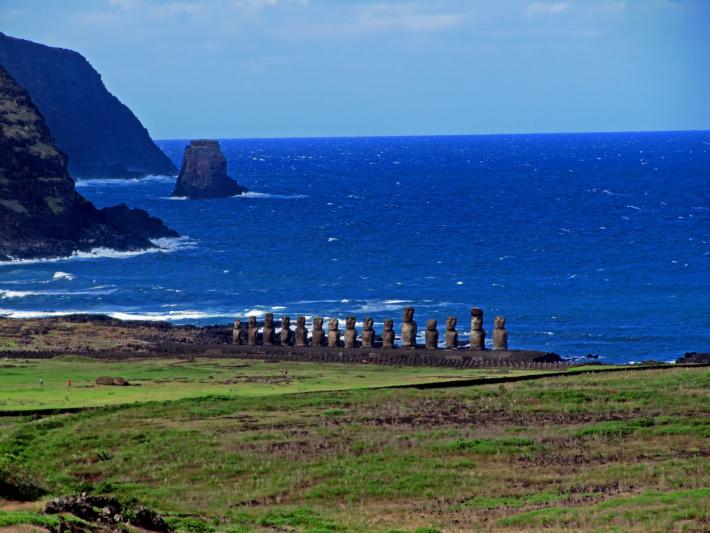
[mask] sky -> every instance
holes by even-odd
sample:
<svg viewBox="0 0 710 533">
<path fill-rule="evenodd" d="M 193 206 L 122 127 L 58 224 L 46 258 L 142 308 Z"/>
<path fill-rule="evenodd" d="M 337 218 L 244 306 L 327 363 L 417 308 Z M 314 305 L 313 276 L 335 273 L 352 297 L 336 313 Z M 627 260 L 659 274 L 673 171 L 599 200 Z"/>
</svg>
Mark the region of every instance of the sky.
<svg viewBox="0 0 710 533">
<path fill-rule="evenodd" d="M 0 0 L 0 30 L 9 35 L 78 51 L 100 72 L 108 89 L 132 109 L 155 139 L 208 137 L 222 138 L 461 134 L 710 129 L 710 0 L 375 0 Z"/>
</svg>

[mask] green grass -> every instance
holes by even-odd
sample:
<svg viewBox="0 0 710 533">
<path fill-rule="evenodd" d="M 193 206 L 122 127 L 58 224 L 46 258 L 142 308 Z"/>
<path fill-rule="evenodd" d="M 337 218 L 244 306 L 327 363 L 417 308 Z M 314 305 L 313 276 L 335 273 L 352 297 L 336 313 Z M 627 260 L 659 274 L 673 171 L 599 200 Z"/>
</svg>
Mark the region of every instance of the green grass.
<svg viewBox="0 0 710 533">
<path fill-rule="evenodd" d="M 160 401 L 211 395 L 230 396 L 265 396 L 277 394 L 365 388 L 471 378 L 500 377 L 497 369 L 447 369 L 424 367 L 387 367 L 372 365 L 322 364 L 310 363 L 269 363 L 251 360 L 219 359 L 178 360 L 174 359 L 140 359 L 125 361 L 104 361 L 81 356 L 65 356 L 47 360 L 13 360 L 0 369 L 0 411 L 10 411 L 88 407 L 150 401 Z M 96 377 L 107 376 L 126 378 L 133 386 L 125 387 L 95 385 Z M 526 370 L 513 370 L 505 375 L 521 375 L 539 372 Z"/>
<path fill-rule="evenodd" d="M 190 393 L 133 404 L 122 402 L 80 412 L 41 417 L 0 417 L 0 453 L 11 453 L 32 470 L 51 495 L 86 491 L 133 499 L 158 510 L 180 531 L 202 532 L 217 531 L 371 532 L 494 531 L 529 530 L 704 531 L 709 527 L 710 371 L 704 368 L 575 375 L 522 382 L 446 389 L 367 389 L 361 382 L 376 384 L 412 379 L 440 379 L 458 372 L 438 369 L 403 369 L 366 366 L 257 363 L 236 367 L 233 360 L 185 363 L 140 361 L 121 363 L 118 371 L 106 371 L 105 362 L 62 361 L 68 371 L 89 381 L 88 368 L 133 379 L 170 375 L 172 380 L 157 385 L 189 388 Z M 264 383 L 281 375 L 286 367 L 294 382 L 288 384 Z M 240 376 L 234 392 L 213 382 Z M 291 394 L 317 381 L 329 390 Z M 26 511 L 8 510 L 16 518 Z M 0 387 L 0 402 L 9 394 Z"/>
</svg>

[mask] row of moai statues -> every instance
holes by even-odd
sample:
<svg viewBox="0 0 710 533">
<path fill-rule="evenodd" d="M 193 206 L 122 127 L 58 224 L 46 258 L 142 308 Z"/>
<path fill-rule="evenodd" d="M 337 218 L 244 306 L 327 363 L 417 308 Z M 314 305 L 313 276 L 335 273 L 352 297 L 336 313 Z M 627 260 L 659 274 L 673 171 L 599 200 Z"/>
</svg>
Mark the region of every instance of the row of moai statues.
<svg viewBox="0 0 710 533">
<path fill-rule="evenodd" d="M 323 331 L 323 318 L 318 317 L 314 318 L 310 341 L 305 317 L 301 316 L 297 318 L 295 331 L 291 329 L 290 316 L 281 317 L 280 346 L 316 346 L 341 347 L 341 337 L 344 348 L 374 348 L 376 337 L 373 318 L 364 318 L 359 345 L 357 341 L 356 318 L 352 316 L 346 318 L 345 331 L 341 332 L 338 319 L 333 318 L 328 321 L 328 332 Z M 263 346 L 272 346 L 276 344 L 273 313 L 267 313 L 264 319 L 261 336 L 256 317 L 249 317 L 246 327 L 241 320 L 235 320 L 233 332 L 233 344 L 256 346 L 260 339 Z M 417 324 L 414 320 L 414 307 L 405 307 L 403 311 L 403 320 L 401 332 L 401 348 L 417 348 Z M 475 350 L 485 350 L 485 333 L 483 327 L 483 310 L 473 307 L 471 311 L 470 349 Z M 505 325 L 505 317 L 497 316 L 494 321 L 493 340 L 493 350 L 508 350 L 508 335 Z M 425 348 L 433 350 L 438 348 L 439 336 L 437 320 L 427 320 L 424 338 Z M 458 349 L 457 318 L 449 317 L 446 322 L 445 345 L 446 349 Z M 395 348 L 394 320 L 388 319 L 384 321 L 384 330 L 382 334 L 382 347 L 386 349 Z"/>
</svg>

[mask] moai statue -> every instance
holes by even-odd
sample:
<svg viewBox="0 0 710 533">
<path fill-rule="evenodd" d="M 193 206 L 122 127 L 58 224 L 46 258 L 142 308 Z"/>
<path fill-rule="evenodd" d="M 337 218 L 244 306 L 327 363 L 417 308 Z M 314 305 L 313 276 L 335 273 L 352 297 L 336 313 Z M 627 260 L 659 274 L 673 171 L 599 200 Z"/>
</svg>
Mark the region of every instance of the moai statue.
<svg viewBox="0 0 710 533">
<path fill-rule="evenodd" d="M 437 321 L 432 319 L 426 321 L 425 340 L 425 345 L 426 349 L 433 350 L 437 349 L 438 345 L 438 341 L 439 335 L 437 328 Z"/>
<path fill-rule="evenodd" d="M 295 332 L 295 345 L 298 347 L 302 347 L 307 346 L 308 332 L 306 325 L 306 317 L 302 316 L 297 317 L 297 322 Z"/>
<path fill-rule="evenodd" d="M 329 326 L 328 335 L 328 347 L 338 347 L 340 340 L 340 330 L 338 329 L 339 321 L 336 317 L 329 320 L 328 328 Z"/>
<path fill-rule="evenodd" d="M 508 333 L 505 327 L 505 317 L 499 316 L 495 318 L 493 336 L 493 350 L 508 350 Z"/>
<path fill-rule="evenodd" d="M 446 325 L 445 344 L 447 349 L 457 349 L 458 345 L 458 334 L 456 330 L 457 322 L 457 317 L 448 317 L 447 320 Z"/>
<path fill-rule="evenodd" d="M 403 311 L 402 338 L 402 347 L 407 348 L 415 348 L 416 344 L 417 326 L 413 319 L 414 313 L 414 307 L 405 307 Z"/>
<path fill-rule="evenodd" d="M 374 344 L 375 333 L 373 325 L 374 322 L 373 319 L 368 317 L 364 319 L 362 332 L 361 337 L 361 347 L 366 348 L 372 348 Z"/>
<path fill-rule="evenodd" d="M 356 338 L 357 334 L 356 327 L 356 319 L 354 316 L 346 317 L 346 328 L 344 334 L 344 344 L 345 348 L 352 348 L 356 347 Z"/>
<path fill-rule="evenodd" d="M 232 344 L 237 345 L 241 345 L 245 344 L 246 337 L 246 333 L 243 322 L 238 319 L 234 321 L 233 327 Z"/>
<path fill-rule="evenodd" d="M 290 317 L 285 316 L 281 318 L 280 342 L 281 346 L 291 346 L 293 339 L 293 332 L 290 327 Z"/>
<path fill-rule="evenodd" d="M 320 317 L 315 317 L 313 321 L 313 328 L 311 345 L 315 347 L 320 347 L 324 345 L 325 335 L 323 328 L 323 319 Z"/>
<path fill-rule="evenodd" d="M 382 337 L 383 341 L 383 348 L 387 349 L 391 349 L 395 347 L 394 343 L 395 335 L 393 327 L 393 320 L 389 319 L 384 321 L 384 329 Z"/>
<path fill-rule="evenodd" d="M 483 310 L 475 307 L 471 309 L 471 321 L 470 344 L 471 350 L 485 350 L 485 332 L 483 329 Z"/>
<path fill-rule="evenodd" d="M 263 346 L 272 346 L 274 339 L 274 333 L 275 331 L 273 321 L 273 313 L 266 313 L 264 320 L 263 329 Z"/>
<path fill-rule="evenodd" d="M 248 319 L 248 330 L 247 328 L 248 344 L 249 346 L 253 346 L 257 345 L 258 335 L 258 329 L 257 320 L 255 316 L 250 316 Z"/>
</svg>

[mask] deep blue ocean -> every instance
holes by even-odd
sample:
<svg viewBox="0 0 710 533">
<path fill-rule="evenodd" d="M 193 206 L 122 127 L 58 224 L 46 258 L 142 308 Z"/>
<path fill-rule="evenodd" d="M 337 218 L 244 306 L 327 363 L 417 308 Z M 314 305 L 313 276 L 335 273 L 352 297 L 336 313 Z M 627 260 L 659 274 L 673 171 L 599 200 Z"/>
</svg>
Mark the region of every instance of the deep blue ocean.
<svg viewBox="0 0 710 533">
<path fill-rule="evenodd" d="M 402 306 L 414 305 L 421 332 L 426 318 L 436 318 L 443 332 L 446 316 L 458 316 L 460 333 L 468 330 L 470 306 L 482 306 L 489 338 L 494 315 L 506 315 L 511 347 L 554 351 L 567 356 L 598 353 L 604 361 L 672 360 L 686 351 L 710 351 L 710 132 L 426 137 L 221 140 L 231 175 L 253 192 L 242 197 L 210 200 L 169 200 L 175 177 L 160 176 L 130 181 L 97 180 L 77 183 L 80 192 L 101 207 L 121 202 L 150 211 L 187 238 L 166 244 L 171 251 L 120 255 L 107 250 L 66 260 L 0 265 L 0 313 L 18 316 L 74 312 L 108 313 L 121 318 L 167 319 L 179 323 L 225 323 L 248 314 L 305 315 L 374 317 L 378 332 L 385 317 L 400 320 Z M 179 166 L 187 140 L 158 141 L 159 145 Z"/>
</svg>

